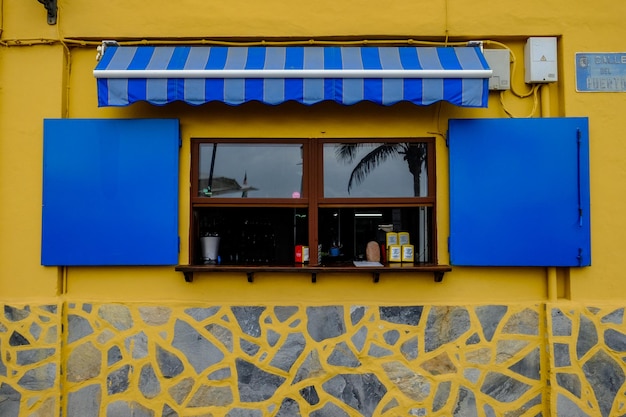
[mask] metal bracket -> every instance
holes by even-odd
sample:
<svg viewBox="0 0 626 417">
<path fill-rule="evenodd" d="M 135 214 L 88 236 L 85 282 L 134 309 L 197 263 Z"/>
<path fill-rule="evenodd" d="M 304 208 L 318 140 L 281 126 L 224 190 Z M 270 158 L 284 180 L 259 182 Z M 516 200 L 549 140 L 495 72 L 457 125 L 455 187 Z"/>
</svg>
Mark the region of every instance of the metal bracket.
<svg viewBox="0 0 626 417">
<path fill-rule="evenodd" d="M 47 11 L 47 23 L 50 25 L 55 25 L 57 21 L 57 0 L 37 0 L 42 4 L 43 4 Z"/>
<path fill-rule="evenodd" d="M 97 49 L 96 61 L 100 61 L 100 60 L 103 56 L 107 47 L 112 46 L 114 47 L 119 46 L 118 42 L 114 40 L 103 40 L 101 45 L 98 46 Z"/>
</svg>

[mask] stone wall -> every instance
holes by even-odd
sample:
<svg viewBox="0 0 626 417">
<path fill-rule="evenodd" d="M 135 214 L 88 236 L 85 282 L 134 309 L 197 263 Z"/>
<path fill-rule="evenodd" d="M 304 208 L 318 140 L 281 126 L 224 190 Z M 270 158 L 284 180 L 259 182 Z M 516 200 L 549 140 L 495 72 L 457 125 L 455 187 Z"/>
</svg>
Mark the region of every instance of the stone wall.
<svg viewBox="0 0 626 417">
<path fill-rule="evenodd" d="M 626 416 L 626 393 L 624 389 L 626 350 L 626 327 L 623 322 L 625 308 L 612 306 L 607 308 L 594 307 L 580 308 L 554 305 L 550 307 L 550 347 L 551 357 L 550 366 L 551 370 L 550 381 L 553 388 L 552 399 L 556 404 L 560 416 L 576 417 L 585 416 Z"/>
<path fill-rule="evenodd" d="M 52 417 L 63 416 L 80 417 L 184 417 L 404 416 L 512 417 L 527 416 L 614 416 L 626 414 L 625 374 L 626 330 L 623 324 L 623 307 L 587 308 L 558 305 L 405 306 L 340 305 L 322 306 L 201 306 L 88 303 L 70 303 L 57 305 L 25 306 L 5 305 L 0 325 L 0 417 Z"/>
<path fill-rule="evenodd" d="M 61 324 L 61 309 L 59 305 L 48 305 L 15 307 L 8 305 L 2 305 L 3 313 L 0 319 L 0 416 L 5 417 L 44 417 L 57 416 L 60 405 L 60 364 L 62 331 Z"/>
</svg>

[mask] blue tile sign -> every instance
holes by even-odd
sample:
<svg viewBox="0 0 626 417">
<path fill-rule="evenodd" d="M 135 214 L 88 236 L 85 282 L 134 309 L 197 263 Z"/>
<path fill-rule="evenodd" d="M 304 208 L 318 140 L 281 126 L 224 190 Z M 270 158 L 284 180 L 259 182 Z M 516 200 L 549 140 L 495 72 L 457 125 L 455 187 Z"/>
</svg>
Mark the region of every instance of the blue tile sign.
<svg viewBox="0 0 626 417">
<path fill-rule="evenodd" d="M 579 92 L 626 92 L 626 53 L 576 53 L 576 90 Z"/>
</svg>

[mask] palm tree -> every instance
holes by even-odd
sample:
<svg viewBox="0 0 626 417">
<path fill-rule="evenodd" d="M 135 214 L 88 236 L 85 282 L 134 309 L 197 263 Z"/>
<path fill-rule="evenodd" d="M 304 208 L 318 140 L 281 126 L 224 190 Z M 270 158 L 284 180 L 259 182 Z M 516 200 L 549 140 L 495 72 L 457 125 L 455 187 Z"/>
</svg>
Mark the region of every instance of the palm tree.
<svg viewBox="0 0 626 417">
<path fill-rule="evenodd" d="M 352 172 L 348 184 L 348 193 L 350 193 L 351 188 L 361 183 L 373 169 L 384 163 L 387 159 L 402 155 L 403 159 L 407 162 L 409 170 L 414 178 L 413 184 L 414 192 L 414 196 L 420 196 L 421 177 L 421 173 L 426 160 L 426 143 L 384 143 L 374 148 L 357 163 Z M 338 145 L 335 151 L 338 159 L 348 163 L 352 163 L 356 157 L 359 149 L 369 144 L 365 143 L 345 143 Z"/>
</svg>

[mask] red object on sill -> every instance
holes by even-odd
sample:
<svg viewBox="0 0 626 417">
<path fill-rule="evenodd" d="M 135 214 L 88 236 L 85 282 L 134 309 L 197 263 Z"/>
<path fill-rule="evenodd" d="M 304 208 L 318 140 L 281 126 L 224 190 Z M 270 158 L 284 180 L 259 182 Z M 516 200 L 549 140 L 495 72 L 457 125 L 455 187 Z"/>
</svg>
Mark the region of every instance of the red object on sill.
<svg viewBox="0 0 626 417">
<path fill-rule="evenodd" d="M 301 245 L 297 245 L 295 248 L 295 262 L 298 263 L 308 263 L 309 261 L 309 250 L 308 246 Z"/>
</svg>

